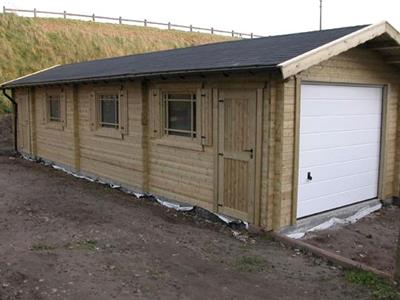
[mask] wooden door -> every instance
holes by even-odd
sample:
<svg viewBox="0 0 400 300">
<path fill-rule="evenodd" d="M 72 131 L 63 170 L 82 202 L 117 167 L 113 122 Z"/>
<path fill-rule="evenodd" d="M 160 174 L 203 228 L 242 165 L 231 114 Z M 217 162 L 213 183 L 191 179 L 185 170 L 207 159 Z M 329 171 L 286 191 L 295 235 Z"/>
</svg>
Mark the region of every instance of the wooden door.
<svg viewBox="0 0 400 300">
<path fill-rule="evenodd" d="M 254 221 L 255 186 L 256 129 L 256 106 L 257 94 L 256 90 L 225 89 L 219 91 L 218 114 L 218 204 L 218 212 L 224 214 L 252 222 Z"/>
<path fill-rule="evenodd" d="M 29 110 L 28 95 L 21 95 L 18 99 L 18 145 L 19 149 L 18 150 L 24 153 L 29 154 L 30 152 L 30 141 L 29 114 Z"/>
</svg>

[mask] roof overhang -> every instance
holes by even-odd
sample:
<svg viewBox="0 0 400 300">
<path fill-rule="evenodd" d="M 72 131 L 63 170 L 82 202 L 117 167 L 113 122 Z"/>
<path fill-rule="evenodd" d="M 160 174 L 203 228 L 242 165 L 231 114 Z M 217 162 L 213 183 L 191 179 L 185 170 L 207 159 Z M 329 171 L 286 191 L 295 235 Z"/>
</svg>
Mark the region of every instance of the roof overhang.
<svg viewBox="0 0 400 300">
<path fill-rule="evenodd" d="M 40 70 L 32 73 L 27 74 L 17 78 L 4 82 L 0 84 L 0 89 L 5 89 L 9 88 L 7 86 L 11 84 L 13 82 L 30 76 L 47 71 L 56 67 L 60 65 L 58 64 L 47 68 L 43 69 Z M 12 86 L 9 87 L 12 88 Z"/>
<path fill-rule="evenodd" d="M 391 25 L 385 21 L 382 22 L 368 26 L 331 42 L 309 51 L 303 54 L 281 63 L 277 66 L 281 69 L 281 72 L 284 80 L 285 79 L 307 69 L 328 59 L 374 39 L 385 34 L 387 34 L 400 47 L 400 33 Z M 396 61 L 389 62 L 387 63 L 395 63 Z M 398 62 L 400 65 L 400 58 Z M 396 47 L 395 45 L 390 47 Z"/>
<path fill-rule="evenodd" d="M 183 76 L 190 75 L 194 76 L 198 75 L 215 74 L 221 73 L 226 74 L 231 74 L 243 72 L 254 72 L 275 71 L 279 72 L 279 70 L 276 66 L 260 65 L 241 67 L 219 68 L 206 69 L 186 70 L 169 71 L 149 73 L 131 74 L 124 74 L 112 76 L 102 76 L 72 79 L 36 82 L 25 84 L 12 84 L 20 79 L 49 70 L 58 66 L 56 65 L 30 74 L 28 74 L 23 76 L 0 84 L 0 90 L 18 88 L 22 88 L 35 86 L 52 85 L 74 84 L 79 83 L 93 83 L 98 82 L 123 80 L 148 79 L 158 77 Z"/>
</svg>

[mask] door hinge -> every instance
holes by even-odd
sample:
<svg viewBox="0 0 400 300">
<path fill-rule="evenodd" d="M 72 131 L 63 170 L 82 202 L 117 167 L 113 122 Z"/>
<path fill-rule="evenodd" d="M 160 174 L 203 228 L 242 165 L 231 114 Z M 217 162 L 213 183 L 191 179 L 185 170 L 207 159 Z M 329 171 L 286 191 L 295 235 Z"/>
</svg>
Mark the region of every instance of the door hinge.
<svg viewBox="0 0 400 300">
<path fill-rule="evenodd" d="M 225 101 L 223 99 L 219 99 L 218 102 L 223 103 Z"/>
<path fill-rule="evenodd" d="M 224 156 L 224 154 L 222 153 L 218 153 L 219 156 Z"/>
<path fill-rule="evenodd" d="M 246 152 L 250 153 L 250 157 L 252 160 L 253 156 L 253 151 L 254 153 L 253 149 L 248 149 L 243 151 Z"/>
<path fill-rule="evenodd" d="M 218 207 L 223 207 L 223 204 L 217 204 Z"/>
</svg>

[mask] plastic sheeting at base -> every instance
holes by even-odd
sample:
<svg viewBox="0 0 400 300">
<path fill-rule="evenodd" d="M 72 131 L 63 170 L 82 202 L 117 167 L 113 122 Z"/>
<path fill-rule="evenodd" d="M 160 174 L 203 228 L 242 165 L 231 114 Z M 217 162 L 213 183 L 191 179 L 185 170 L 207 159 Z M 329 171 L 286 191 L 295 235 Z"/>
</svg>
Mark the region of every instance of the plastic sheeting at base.
<svg viewBox="0 0 400 300">
<path fill-rule="evenodd" d="M 77 178 L 86 180 L 108 186 L 113 189 L 117 189 L 125 193 L 133 195 L 137 198 L 142 198 L 146 197 L 150 198 L 154 198 L 159 204 L 168 208 L 183 212 L 188 212 L 194 210 L 195 206 L 185 204 L 176 202 L 169 201 L 164 199 L 158 198 L 150 194 L 146 194 L 134 191 L 129 189 L 113 183 L 107 182 L 105 180 L 77 173 L 73 171 L 49 161 L 33 158 L 27 155 L 21 154 L 22 158 L 30 161 L 43 163 L 44 165 L 49 166 L 57 170 L 64 172 Z M 243 224 L 247 230 L 249 226 L 247 222 L 222 215 L 211 212 L 210 213 L 215 215 L 221 220 L 229 226 L 234 225 Z"/>
<path fill-rule="evenodd" d="M 378 204 L 373 206 L 363 208 L 356 212 L 355 214 L 343 219 L 337 218 L 332 218 L 327 221 L 320 224 L 304 231 L 300 232 L 295 232 L 287 233 L 286 236 L 293 239 L 299 239 L 304 237 L 308 232 L 312 232 L 324 230 L 331 228 L 338 225 L 342 225 L 351 224 L 355 223 L 366 216 L 382 208 L 382 204 Z"/>
</svg>

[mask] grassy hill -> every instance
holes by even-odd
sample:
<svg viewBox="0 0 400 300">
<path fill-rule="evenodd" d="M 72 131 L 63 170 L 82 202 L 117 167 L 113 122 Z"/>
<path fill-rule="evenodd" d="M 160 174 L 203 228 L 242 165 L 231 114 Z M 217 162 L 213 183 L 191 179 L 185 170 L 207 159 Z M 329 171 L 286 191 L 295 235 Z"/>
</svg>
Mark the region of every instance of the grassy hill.
<svg viewBox="0 0 400 300">
<path fill-rule="evenodd" d="M 227 40 L 229 37 L 197 33 L 189 33 L 172 30 L 162 30 L 145 27 L 90 22 L 73 20 L 19 17 L 11 14 L 0 14 L 0 83 L 57 64 L 62 64 L 87 60 L 101 58 L 183 47 Z M 9 111 L 9 104 L 0 95 L 0 112 Z"/>
</svg>

